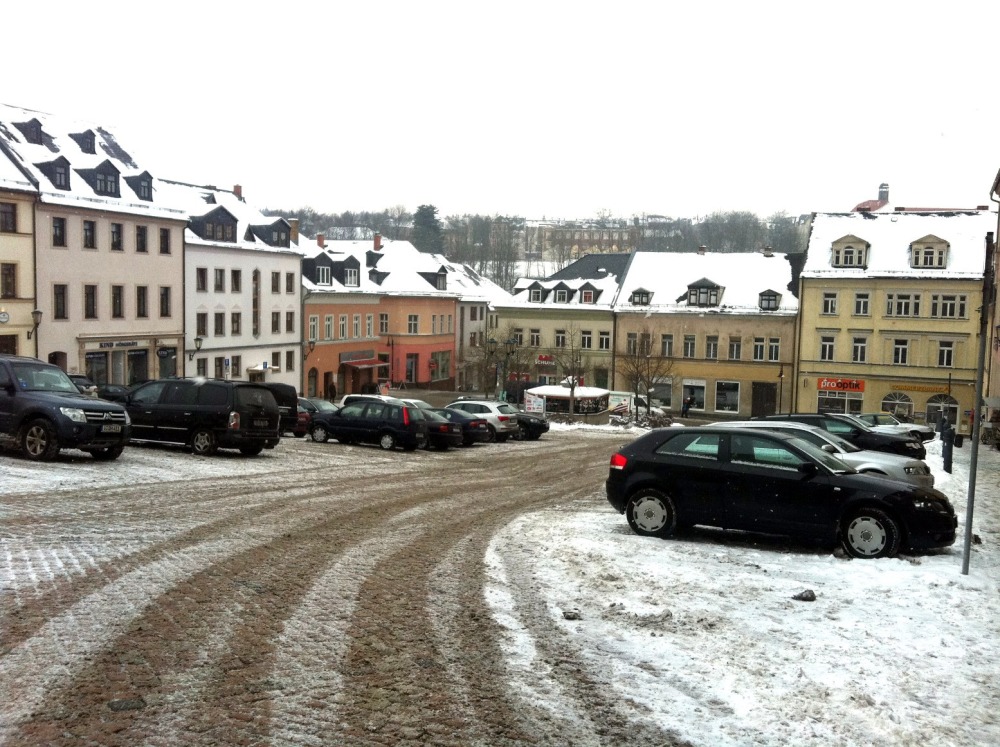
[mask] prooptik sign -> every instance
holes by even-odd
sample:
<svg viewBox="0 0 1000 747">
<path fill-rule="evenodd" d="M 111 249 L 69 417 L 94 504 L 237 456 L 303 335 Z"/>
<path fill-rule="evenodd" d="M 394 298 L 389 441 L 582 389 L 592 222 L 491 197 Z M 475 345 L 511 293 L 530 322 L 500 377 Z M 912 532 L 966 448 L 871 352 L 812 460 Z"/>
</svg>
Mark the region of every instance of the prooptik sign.
<svg viewBox="0 0 1000 747">
<path fill-rule="evenodd" d="M 833 391 L 864 392 L 865 384 L 864 380 L 839 378 L 824 378 L 822 377 L 817 380 L 817 386 L 818 390 Z"/>
</svg>

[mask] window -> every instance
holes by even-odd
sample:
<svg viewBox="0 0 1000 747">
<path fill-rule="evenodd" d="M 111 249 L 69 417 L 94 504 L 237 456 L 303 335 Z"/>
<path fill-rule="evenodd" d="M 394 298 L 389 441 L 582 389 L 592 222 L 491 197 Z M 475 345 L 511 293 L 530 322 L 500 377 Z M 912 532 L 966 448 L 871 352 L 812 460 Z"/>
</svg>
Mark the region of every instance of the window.
<svg viewBox="0 0 1000 747">
<path fill-rule="evenodd" d="M 822 314 L 832 315 L 837 313 L 837 293 L 833 292 L 823 292 Z"/>
<path fill-rule="evenodd" d="M 225 358 L 222 356 L 216 356 L 214 359 L 214 377 L 218 379 L 224 378 L 225 364 Z"/>
<path fill-rule="evenodd" d="M 379 313 L 379 334 L 381 335 L 388 334 L 389 330 L 389 315 L 386 313 Z"/>
<path fill-rule="evenodd" d="M 52 222 L 52 245 L 58 247 L 67 247 L 66 228 L 66 219 L 61 217 L 53 217 Z"/>
<path fill-rule="evenodd" d="M 345 286 L 356 287 L 359 285 L 359 272 L 357 268 L 345 268 Z"/>
<path fill-rule="evenodd" d="M 904 339 L 895 339 L 893 349 L 893 363 L 899 365 L 906 365 L 908 361 L 908 340 Z"/>
<path fill-rule="evenodd" d="M 834 247 L 832 263 L 834 267 L 864 267 L 866 264 L 866 247 L 856 247 L 850 245 L 842 247 Z"/>
<path fill-rule="evenodd" d="M 322 285 L 331 285 L 331 268 L 327 266 L 321 266 L 316 268 L 316 272 L 317 284 Z"/>
<path fill-rule="evenodd" d="M 696 339 L 694 335 L 685 335 L 683 339 L 683 357 L 688 358 L 695 358 L 695 351 Z"/>
<path fill-rule="evenodd" d="M 539 328 L 533 328 L 529 330 L 529 339 L 528 346 L 537 348 L 541 346 L 541 337 Z"/>
<path fill-rule="evenodd" d="M 353 338 L 361 338 L 361 314 L 354 314 L 352 318 L 352 334 Z"/>
<path fill-rule="evenodd" d="M 334 316 L 329 314 L 324 316 L 324 339 L 328 340 L 333 339 L 333 332 Z M 316 335 L 313 330 L 310 333 L 310 339 L 315 339 Z M 310 317 L 310 324 L 312 330 L 313 321 L 314 317 Z"/>
<path fill-rule="evenodd" d="M 702 288 L 689 288 L 688 295 L 688 304 L 699 306 L 713 306 L 718 305 L 719 291 L 719 287 L 704 287 Z"/>
<path fill-rule="evenodd" d="M 237 269 L 232 269 L 230 275 L 230 291 L 233 293 L 241 293 L 241 270 Z"/>
<path fill-rule="evenodd" d="M 870 305 L 869 307 L 870 296 L 868 292 L 860 292 L 855 293 L 854 304 L 854 314 L 858 316 L 870 316 Z"/>
<path fill-rule="evenodd" d="M 631 303 L 635 305 L 647 305 L 650 303 L 651 295 L 649 291 L 641 290 L 642 289 L 634 291 L 631 295 Z"/>
<path fill-rule="evenodd" d="M 771 291 L 767 291 L 759 295 L 759 305 L 762 310 L 778 310 L 780 296 L 776 293 Z"/>
<path fill-rule="evenodd" d="M 515 328 L 512 337 L 516 342 L 517 346 L 523 346 L 523 328 Z"/>
<path fill-rule="evenodd" d="M 432 327 L 431 334 L 437 334 L 437 318 L 438 318 L 436 314 L 432 315 Z"/>
<path fill-rule="evenodd" d="M 136 253 L 147 253 L 148 250 L 147 245 L 147 227 L 143 225 L 144 226 L 136 226 L 136 232 L 135 236 L 136 244 Z"/>
<path fill-rule="evenodd" d="M 625 351 L 627 355 L 636 355 L 638 352 L 638 333 L 630 332 L 626 336 L 626 349 Z"/>
<path fill-rule="evenodd" d="M 967 299 L 967 295 L 947 294 L 933 294 L 931 304 L 931 316 L 937 318 L 966 318 Z"/>
<path fill-rule="evenodd" d="M 318 331 L 319 319 L 318 315 L 310 315 L 308 318 L 308 327 L 307 338 L 310 340 L 314 340 L 318 339 Z M 332 331 L 332 316 L 328 315 L 326 317 L 328 331 Z M 329 339 L 330 334 L 327 334 L 327 339 Z"/>
<path fill-rule="evenodd" d="M 938 348 L 938 367 L 953 367 L 954 344 L 950 341 L 939 341 Z"/>
<path fill-rule="evenodd" d="M 835 351 L 834 347 L 835 343 L 835 338 L 832 336 L 822 336 L 820 340 L 820 361 L 834 361 Z"/>
<path fill-rule="evenodd" d="M 374 318 L 373 314 L 366 314 L 366 337 L 370 338 L 374 336 Z M 443 325 L 443 316 L 442 318 L 442 327 Z"/>
<path fill-rule="evenodd" d="M 68 167 L 63 164 L 56 164 L 54 168 L 54 184 L 57 188 L 64 189 L 68 189 Z"/>
<path fill-rule="evenodd" d="M 599 331 L 599 349 L 604 351 L 610 350 L 610 332 L 604 331 Z"/>
<path fill-rule="evenodd" d="M 411 313 L 408 317 L 407 332 L 410 334 L 418 334 L 419 330 L 419 316 Z"/>
<path fill-rule="evenodd" d="M 280 293 L 281 285 L 281 272 L 271 272 L 271 291 L 274 295 Z"/>
<path fill-rule="evenodd" d="M 14 263 L 0 263 L 0 298 L 12 299 L 17 297 L 16 273 L 17 267 Z"/>
<path fill-rule="evenodd" d="M 887 297 L 886 316 L 895 316 L 916 317 L 920 315 L 920 294 L 900 293 L 889 293 Z"/>
<path fill-rule="evenodd" d="M 294 293 L 296 289 L 295 276 L 295 272 L 287 272 L 286 275 L 286 293 Z"/>
<path fill-rule="evenodd" d="M 271 364 L 270 364 L 272 368 L 280 369 L 281 361 L 281 355 L 280 351 L 278 352 L 272 352 L 271 357 Z"/>
<path fill-rule="evenodd" d="M 166 318 L 171 316 L 171 288 L 168 286 L 161 286 L 159 290 L 159 314 L 161 318 Z"/>
<path fill-rule="evenodd" d="M 339 339 L 347 339 L 347 315 L 340 315 L 339 320 Z"/>
<path fill-rule="evenodd" d="M 55 284 L 53 287 L 53 315 L 55 319 L 63 320 L 68 319 L 68 287 L 64 284 Z"/>
<path fill-rule="evenodd" d="M 742 339 L 738 337 L 730 337 L 729 342 L 729 360 L 741 360 Z"/>
<path fill-rule="evenodd" d="M 148 286 L 136 286 L 136 318 L 148 318 L 149 313 L 148 308 Z"/>
<path fill-rule="evenodd" d="M 592 331 L 586 330 L 581 332 L 581 349 L 592 349 Z"/>
<path fill-rule="evenodd" d="M 555 293 L 555 303 L 566 303 L 568 298 L 567 291 L 564 289 L 558 289 Z"/>
<path fill-rule="evenodd" d="M 84 285 L 84 319 L 98 319 L 97 302 L 97 295 L 98 287 L 95 285 Z"/>
<path fill-rule="evenodd" d="M 594 304 L 594 290 L 582 290 L 581 293 L 581 303 L 588 304 Z"/>
<path fill-rule="evenodd" d="M 660 355 L 664 357 L 672 357 L 674 353 L 673 350 L 673 334 L 661 334 Z"/>
<path fill-rule="evenodd" d="M 780 338 L 770 338 L 768 344 L 768 361 L 780 361 Z"/>
<path fill-rule="evenodd" d="M 856 363 L 863 363 L 867 362 L 867 338 L 863 337 L 854 337 L 852 345 L 852 361 Z"/>
<path fill-rule="evenodd" d="M 159 254 L 171 254 L 171 232 L 169 228 L 160 228 L 159 233 Z"/>
<path fill-rule="evenodd" d="M 555 332 L 555 347 L 560 348 L 566 347 L 567 342 L 566 331 L 562 329 L 557 329 Z"/>
<path fill-rule="evenodd" d="M 151 184 L 149 179 L 140 176 L 139 183 L 139 188 L 137 194 L 140 199 L 148 201 L 152 199 L 151 188 Z"/>
<path fill-rule="evenodd" d="M 242 364 L 241 355 L 232 355 L 231 358 L 231 370 L 233 378 L 240 378 L 242 375 Z"/>
<path fill-rule="evenodd" d="M 285 371 L 295 371 L 295 351 L 291 350 L 286 352 L 285 357 Z"/>
<path fill-rule="evenodd" d="M 0 203 L 0 232 L 5 232 L 14 233 L 17 231 L 16 206 L 14 203 Z"/>
<path fill-rule="evenodd" d="M 719 340 L 718 336 L 706 336 L 706 359 L 718 359 L 718 348 Z"/>
<path fill-rule="evenodd" d="M 96 248 L 96 225 L 95 221 L 87 220 L 83 220 L 83 242 L 84 248 L 92 249 Z"/>
<path fill-rule="evenodd" d="M 236 336 L 241 335 L 241 326 L 242 318 L 241 312 L 231 312 L 231 322 L 230 326 L 231 330 L 231 335 Z"/>
<path fill-rule="evenodd" d="M 225 292 L 225 269 L 216 268 L 214 271 L 214 292 Z"/>
<path fill-rule="evenodd" d="M 207 291 L 207 268 L 199 267 L 196 270 L 196 291 Z"/>
<path fill-rule="evenodd" d="M 529 290 L 529 301 L 535 303 L 540 303 L 542 300 L 542 293 L 541 289 L 534 288 Z"/>
<path fill-rule="evenodd" d="M 448 327 L 447 332 L 450 334 L 454 334 L 453 317 L 450 313 L 447 317 L 448 323 Z"/>
<path fill-rule="evenodd" d="M 196 335 L 204 338 L 208 336 L 208 314 L 205 312 L 200 312 L 196 314 Z"/>
<path fill-rule="evenodd" d="M 214 336 L 225 336 L 225 312 L 214 312 Z"/>
<path fill-rule="evenodd" d="M 923 246 L 911 245 L 911 267 L 923 267 L 944 268 L 947 264 L 947 247 L 937 246 Z"/>
<path fill-rule="evenodd" d="M 110 229 L 111 231 L 111 251 L 123 251 L 123 225 L 120 223 L 111 223 Z"/>
<path fill-rule="evenodd" d="M 762 337 L 755 337 L 753 344 L 752 359 L 755 361 L 764 361 L 765 345 L 765 339 Z"/>
<path fill-rule="evenodd" d="M 716 384 L 715 405 L 717 411 L 736 412 L 739 410 L 739 382 L 734 382 L 718 381 Z"/>
<path fill-rule="evenodd" d="M 271 330 L 272 334 L 280 334 L 281 325 L 281 321 L 280 312 L 271 312 Z"/>
<path fill-rule="evenodd" d="M 116 174 L 108 174 L 96 172 L 96 183 L 95 192 L 104 195 L 117 196 L 118 190 Z"/>
<path fill-rule="evenodd" d="M 640 354 L 648 357 L 652 355 L 651 341 L 651 337 L 649 333 L 644 332 L 639 335 L 639 350 Z"/>
<path fill-rule="evenodd" d="M 196 376 L 207 377 L 207 358 L 201 357 L 196 360 Z"/>
<path fill-rule="evenodd" d="M 111 312 L 112 318 L 119 319 L 124 318 L 124 286 L 120 285 L 111 285 L 111 301 L 112 307 Z"/>
</svg>

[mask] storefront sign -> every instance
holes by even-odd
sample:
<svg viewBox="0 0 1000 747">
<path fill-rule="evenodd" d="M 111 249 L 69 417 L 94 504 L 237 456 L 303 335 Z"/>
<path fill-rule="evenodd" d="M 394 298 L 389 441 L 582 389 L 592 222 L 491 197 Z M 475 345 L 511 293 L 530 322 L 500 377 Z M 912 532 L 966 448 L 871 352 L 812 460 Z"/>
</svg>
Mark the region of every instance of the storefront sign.
<svg viewBox="0 0 1000 747">
<path fill-rule="evenodd" d="M 930 385 L 908 384 L 891 384 L 891 389 L 895 391 L 911 391 L 922 392 L 943 393 L 947 393 L 948 389 L 947 385 Z"/>
<path fill-rule="evenodd" d="M 818 390 L 831 391 L 864 392 L 865 388 L 865 381 L 857 379 L 831 378 L 821 377 L 817 379 L 817 386 Z"/>
<path fill-rule="evenodd" d="M 139 341 L 133 340 L 120 340 L 118 341 L 106 341 L 98 343 L 98 347 L 102 349 L 137 347 L 139 346 Z"/>
<path fill-rule="evenodd" d="M 539 354 L 536 359 L 536 366 L 555 366 L 556 362 L 552 355 L 543 354 Z"/>
<path fill-rule="evenodd" d="M 368 349 L 368 350 L 344 352 L 340 354 L 339 359 L 341 363 L 346 363 L 351 361 L 360 360 L 372 359 L 376 357 L 373 349 Z"/>
</svg>

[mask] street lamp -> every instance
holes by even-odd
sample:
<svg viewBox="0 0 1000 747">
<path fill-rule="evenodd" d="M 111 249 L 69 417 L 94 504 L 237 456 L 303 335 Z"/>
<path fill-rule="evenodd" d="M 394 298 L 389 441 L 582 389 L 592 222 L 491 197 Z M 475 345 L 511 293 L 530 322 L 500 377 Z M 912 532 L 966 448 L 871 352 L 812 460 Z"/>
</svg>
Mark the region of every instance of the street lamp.
<svg viewBox="0 0 1000 747">
<path fill-rule="evenodd" d="M 303 356 L 303 360 L 307 359 L 310 353 L 314 351 L 317 342 L 316 338 L 311 338 L 306 342 L 302 342 Z"/>
<path fill-rule="evenodd" d="M 196 352 L 200 350 L 202 346 L 203 342 L 203 338 L 200 336 L 196 336 L 194 339 L 194 350 L 188 350 L 188 360 L 191 361 L 194 359 Z"/>
<path fill-rule="evenodd" d="M 32 329 L 28 330 L 27 335 L 27 339 L 32 339 L 33 334 L 37 329 L 42 319 L 43 313 L 41 310 L 36 308 L 31 313 L 33 325 Z"/>
<path fill-rule="evenodd" d="M 782 412 L 783 402 L 783 380 L 785 376 L 783 366 L 783 362 L 781 362 L 780 365 L 778 377 L 779 383 L 779 396 L 777 412 L 780 413 Z"/>
</svg>

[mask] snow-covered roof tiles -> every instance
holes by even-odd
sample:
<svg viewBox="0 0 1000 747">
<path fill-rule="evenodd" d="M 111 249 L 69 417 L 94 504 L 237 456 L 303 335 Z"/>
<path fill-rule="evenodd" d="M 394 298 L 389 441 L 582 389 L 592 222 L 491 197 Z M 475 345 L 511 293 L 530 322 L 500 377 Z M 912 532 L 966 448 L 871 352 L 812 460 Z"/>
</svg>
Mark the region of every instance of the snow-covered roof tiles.
<svg viewBox="0 0 1000 747">
<path fill-rule="evenodd" d="M 618 288 L 618 276 L 608 274 L 601 278 L 549 279 L 541 280 L 521 277 L 515 284 L 512 294 L 512 301 L 522 306 L 537 308 L 569 306 L 575 308 L 589 308 L 610 309 Z M 584 291 L 593 291 L 592 300 L 587 301 Z"/>
<path fill-rule="evenodd" d="M 813 219 L 806 260 L 801 277 L 811 278 L 890 277 L 981 278 L 984 270 L 986 233 L 996 229 L 997 214 L 989 211 L 969 210 L 970 211 L 866 213 L 817 213 Z M 911 244 L 930 236 L 948 243 L 947 265 L 943 267 L 911 267 Z M 834 267 L 833 244 L 849 236 L 857 237 L 867 245 L 866 266 Z"/>
<path fill-rule="evenodd" d="M 614 310 L 620 312 L 684 312 L 761 313 L 761 294 L 771 290 L 778 295 L 777 308 L 767 313 L 794 314 L 799 306 L 797 300 L 788 289 L 792 274 L 791 266 L 783 254 L 766 255 L 758 252 L 732 253 L 690 253 L 635 252 L 621 284 Z M 688 305 L 688 291 L 691 286 L 703 287 L 707 284 L 719 287 L 718 305 Z M 649 292 L 649 304 L 632 304 L 633 293 L 640 290 Z"/>
</svg>

